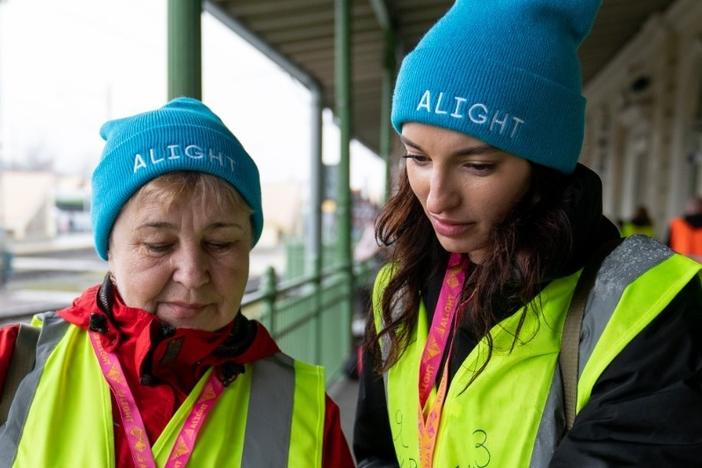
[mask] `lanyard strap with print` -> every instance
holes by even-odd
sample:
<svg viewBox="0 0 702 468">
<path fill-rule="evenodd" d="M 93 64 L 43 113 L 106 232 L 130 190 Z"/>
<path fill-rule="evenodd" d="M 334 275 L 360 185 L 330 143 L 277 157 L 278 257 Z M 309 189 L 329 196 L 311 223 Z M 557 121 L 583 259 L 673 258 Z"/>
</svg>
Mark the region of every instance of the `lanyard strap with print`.
<svg viewBox="0 0 702 468">
<path fill-rule="evenodd" d="M 96 332 L 89 332 L 91 342 L 98 359 L 103 374 L 110 387 L 118 407 L 134 463 L 137 468 L 156 468 L 156 464 L 143 422 L 133 394 L 127 383 L 123 369 L 115 353 L 107 352 L 102 345 L 100 338 Z M 214 406 L 224 387 L 213 371 L 209 377 L 177 437 L 176 441 L 165 466 L 169 468 L 186 466 L 194 448 L 195 442 L 207 416 Z"/>
<path fill-rule="evenodd" d="M 432 466 L 433 454 L 441 415 L 448 385 L 448 369 L 449 357 L 447 356 L 436 397 L 425 416 L 424 409 L 436 379 L 444 352 L 455 327 L 456 316 L 466 276 L 466 263 L 460 254 L 452 253 L 450 257 L 433 317 L 426 344 L 424 348 L 420 364 L 418 419 L 420 460 L 422 468 L 428 468 Z M 448 350 L 450 357 L 453 339 Z"/>
</svg>

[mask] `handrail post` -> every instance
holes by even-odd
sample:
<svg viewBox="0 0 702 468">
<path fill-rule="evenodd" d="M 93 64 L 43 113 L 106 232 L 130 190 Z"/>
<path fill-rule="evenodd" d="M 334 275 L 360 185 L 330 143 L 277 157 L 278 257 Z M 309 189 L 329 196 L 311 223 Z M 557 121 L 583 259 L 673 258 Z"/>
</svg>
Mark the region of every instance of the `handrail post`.
<svg viewBox="0 0 702 468">
<path fill-rule="evenodd" d="M 265 295 L 264 298 L 264 306 L 263 315 L 268 317 L 268 325 L 271 336 L 276 337 L 276 332 L 275 328 L 276 322 L 275 318 L 276 308 L 275 306 L 277 298 L 277 290 L 275 269 L 271 266 L 268 266 L 263 275 L 260 288 Z"/>
</svg>

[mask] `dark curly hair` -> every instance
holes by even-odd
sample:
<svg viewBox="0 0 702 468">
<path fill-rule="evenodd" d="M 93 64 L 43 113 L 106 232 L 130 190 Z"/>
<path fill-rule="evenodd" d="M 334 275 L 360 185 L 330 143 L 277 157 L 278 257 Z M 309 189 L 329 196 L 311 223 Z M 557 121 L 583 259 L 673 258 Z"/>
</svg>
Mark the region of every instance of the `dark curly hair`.
<svg viewBox="0 0 702 468">
<path fill-rule="evenodd" d="M 571 177 L 544 166 L 531 163 L 532 169 L 529 189 L 502 222 L 491 233 L 491 250 L 481 264 L 474 266 L 464 288 L 461 305 L 462 324 L 479 339 L 485 337 L 488 343 L 488 356 L 473 377 L 474 378 L 485 368 L 492 354 L 493 345 L 490 329 L 500 320 L 496 311 L 514 310 L 522 305 L 531 303 L 531 307 L 524 308 L 514 337 L 513 346 L 520 338 L 521 325 L 528 313 L 538 313 L 534 300 L 547 277 L 563 268 L 572 251 L 573 233 L 563 198 Z M 440 245 L 431 225 L 420 204 L 410 187 L 406 171 L 401 170 L 398 191 L 388 201 L 379 217 L 376 227 L 376 236 L 379 242 L 391 248 L 391 259 L 393 274 L 382 294 L 381 304 L 383 327 L 378 333 L 371 319 L 368 324 L 365 345 L 375 356 L 376 372 L 386 371 L 395 364 L 407 347 L 411 333 L 417 323 L 421 289 L 425 288 L 428 272 L 436 271 L 438 258 L 446 258 L 448 254 Z M 381 338 L 387 347 L 382 357 L 377 354 Z M 465 300 L 471 291 L 476 291 L 471 302 Z"/>
</svg>

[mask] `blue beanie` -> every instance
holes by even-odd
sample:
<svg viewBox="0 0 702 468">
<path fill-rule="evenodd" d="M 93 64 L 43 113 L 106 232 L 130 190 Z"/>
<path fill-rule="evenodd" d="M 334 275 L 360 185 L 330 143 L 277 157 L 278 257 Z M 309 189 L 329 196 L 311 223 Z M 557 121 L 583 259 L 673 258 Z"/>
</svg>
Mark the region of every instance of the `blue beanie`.
<svg viewBox="0 0 702 468">
<path fill-rule="evenodd" d="M 404 122 L 417 122 L 465 133 L 513 155 L 568 173 L 573 171 L 580 153 L 583 137 L 585 100 L 581 94 L 581 72 L 577 54 L 578 47 L 591 28 L 602 0 L 457 0 L 453 7 L 429 30 L 416 47 L 403 61 L 396 83 L 393 102 L 392 125 L 400 133 Z"/>
<path fill-rule="evenodd" d="M 118 215 L 131 196 L 151 180 L 167 173 L 178 171 L 190 171 L 207 173 L 218 177 L 230 184 L 243 198 L 252 210 L 252 237 L 254 246 L 260 237 L 263 225 L 260 184 L 257 166 L 236 138 L 210 109 L 196 99 L 181 97 L 171 101 L 162 108 L 136 115 L 106 122 L 100 130 L 101 137 L 106 141 L 101 160 L 92 175 L 92 220 L 96 250 L 100 257 L 106 260 L 111 230 Z"/>
</svg>

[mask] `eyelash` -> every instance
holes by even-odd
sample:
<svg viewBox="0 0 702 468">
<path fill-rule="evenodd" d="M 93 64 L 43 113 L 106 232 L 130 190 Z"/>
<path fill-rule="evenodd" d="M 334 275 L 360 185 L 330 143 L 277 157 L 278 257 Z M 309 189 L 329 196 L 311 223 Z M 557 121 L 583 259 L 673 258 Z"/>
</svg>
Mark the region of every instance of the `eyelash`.
<svg viewBox="0 0 702 468">
<path fill-rule="evenodd" d="M 490 172 L 495 168 L 495 164 L 485 163 L 467 163 L 466 165 L 469 169 L 474 171 L 478 173 L 485 174 Z"/>
<path fill-rule="evenodd" d="M 168 252 L 172 248 L 173 244 L 147 243 L 143 244 L 150 253 L 157 254 L 164 254 Z"/>
<path fill-rule="evenodd" d="M 413 160 L 415 163 L 420 164 L 426 163 L 429 159 L 429 158 L 423 155 L 411 154 L 407 153 L 402 156 L 403 159 L 409 160 Z"/>
<path fill-rule="evenodd" d="M 464 163 L 462 166 L 468 169 L 481 174 L 485 174 L 491 172 L 495 168 L 496 164 L 492 163 Z M 427 156 L 407 153 L 402 156 L 403 159 L 409 160 L 413 160 L 415 164 L 421 166 L 425 164 L 431 160 Z"/>
<path fill-rule="evenodd" d="M 174 244 L 170 243 L 166 243 L 162 244 L 158 243 L 143 243 L 144 247 L 151 253 L 154 254 L 162 255 L 169 252 L 173 247 Z M 234 242 L 204 242 L 206 248 L 212 250 L 216 252 L 220 252 L 225 251 L 229 249 L 233 246 Z"/>
<path fill-rule="evenodd" d="M 209 248 L 215 251 L 220 252 L 225 251 L 230 249 L 234 243 L 232 242 L 205 242 L 208 248 Z"/>
</svg>

